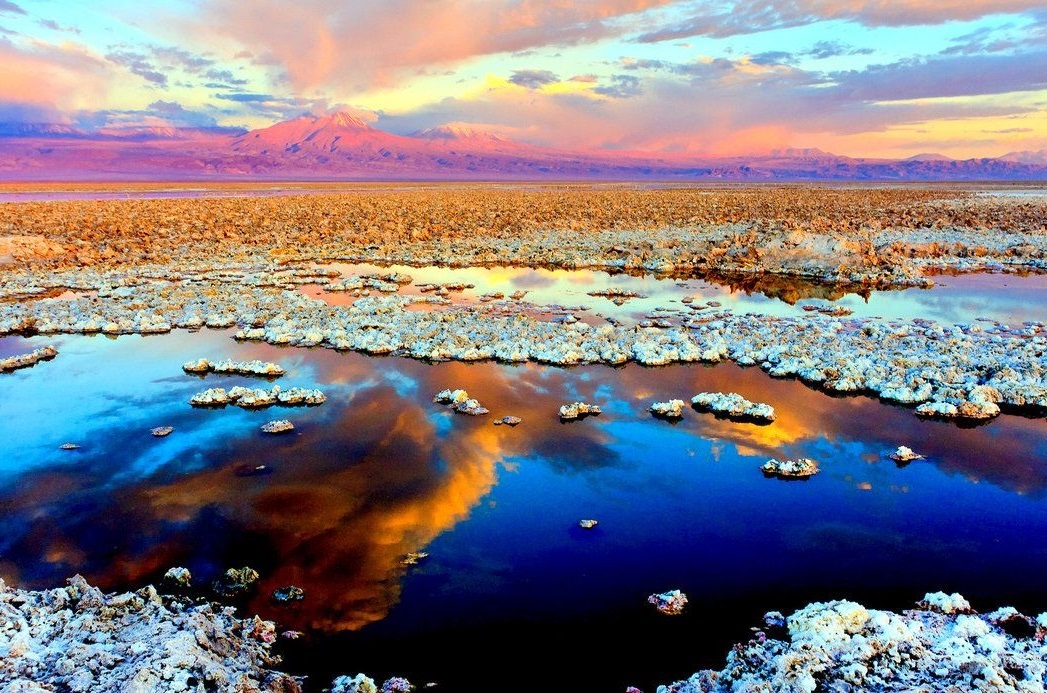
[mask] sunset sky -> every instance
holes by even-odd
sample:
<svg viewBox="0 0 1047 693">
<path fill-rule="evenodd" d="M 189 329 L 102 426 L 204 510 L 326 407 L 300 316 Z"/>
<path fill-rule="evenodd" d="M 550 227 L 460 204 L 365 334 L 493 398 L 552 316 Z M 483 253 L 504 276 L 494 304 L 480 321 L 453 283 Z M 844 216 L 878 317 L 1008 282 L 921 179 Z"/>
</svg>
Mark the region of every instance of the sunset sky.
<svg viewBox="0 0 1047 693">
<path fill-rule="evenodd" d="M 930 151 L 960 158 L 1047 149 L 1047 2 L 1032 0 L 683 0 L 296 0 L 189 0 L 69 2 L 58 0 L 0 0 L 0 122 L 59 122 L 86 128 L 143 125 L 260 127 L 307 112 L 349 110 L 390 132 L 404 134 L 449 122 L 474 123 L 527 143 L 573 149 L 641 150 L 715 155 L 760 152 L 781 147 L 815 147 L 847 155 L 902 157 Z"/>
</svg>

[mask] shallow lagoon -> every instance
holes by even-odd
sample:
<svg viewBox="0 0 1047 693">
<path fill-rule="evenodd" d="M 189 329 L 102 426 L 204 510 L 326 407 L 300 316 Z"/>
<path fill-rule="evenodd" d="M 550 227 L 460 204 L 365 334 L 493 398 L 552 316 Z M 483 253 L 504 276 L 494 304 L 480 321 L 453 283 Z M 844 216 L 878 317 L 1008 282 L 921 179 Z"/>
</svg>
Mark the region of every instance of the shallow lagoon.
<svg viewBox="0 0 1047 693">
<path fill-rule="evenodd" d="M 1014 325 L 1047 317 L 1044 295 L 1047 290 L 1047 274 L 980 273 L 935 275 L 933 287 L 877 290 L 829 285 L 792 277 L 765 274 L 698 279 L 604 271 L 530 268 L 526 267 L 473 267 L 459 268 L 333 263 L 316 267 L 338 271 L 344 276 L 398 272 L 412 277 L 412 284 L 401 287 L 399 294 L 420 295 L 419 284 L 455 282 L 473 286 L 450 294 L 455 303 L 483 305 L 483 294 L 526 292 L 523 300 L 538 306 L 560 305 L 566 308 L 588 308 L 572 311 L 576 317 L 600 325 L 605 317 L 632 324 L 652 314 L 673 314 L 697 318 L 724 311 L 786 317 L 804 314 L 804 307 L 845 308 L 858 318 L 907 319 L 922 318 L 950 324 L 983 318 Z M 301 288 L 307 295 L 334 304 L 351 303 L 353 298 L 343 292 L 329 292 L 319 285 L 306 285 Z M 639 295 L 617 305 L 608 297 L 588 294 L 609 289 L 629 291 Z"/>
<path fill-rule="evenodd" d="M 311 690 L 319 690 L 335 673 L 406 676 L 416 683 L 437 682 L 440 690 L 529 690 L 549 684 L 553 670 L 567 668 L 554 687 L 612 691 L 634 684 L 648 691 L 706 666 L 720 666 L 731 643 L 744 639 L 766 610 L 790 611 L 810 601 L 847 597 L 878 608 L 903 609 L 931 590 L 959 591 L 984 611 L 1007 603 L 1034 614 L 1047 610 L 1047 589 L 1035 577 L 1047 569 L 1047 551 L 1030 539 L 1047 531 L 1047 430 L 1042 419 L 1007 415 L 973 429 L 918 419 L 911 410 L 859 396 L 834 399 L 793 380 L 774 379 L 755 368 L 692 365 L 558 368 L 533 365 L 438 363 L 234 342 L 230 330 L 150 336 L 0 338 L 0 356 L 54 343 L 61 353 L 55 360 L 0 377 L 0 577 L 24 587 L 52 587 L 78 571 L 106 590 L 156 582 L 169 566 L 185 565 L 202 587 L 227 567 L 250 565 L 263 574 L 258 593 L 239 607 L 306 634 L 282 645 L 287 670 L 309 674 Z M 289 371 L 278 383 L 322 388 L 329 400 L 319 408 L 193 409 L 186 401 L 207 387 L 262 383 L 249 377 L 185 375 L 180 364 L 200 357 L 275 360 Z M 688 408 L 678 424 L 654 418 L 645 410 L 654 401 L 689 397 L 701 390 L 733 391 L 774 406 L 780 417 L 770 426 L 734 423 Z M 804 483 L 764 478 L 757 467 L 770 457 L 814 457 L 824 471 Z M 461 416 L 431 402 L 433 393 L 462 386 L 492 411 L 485 417 Z M 691 599 L 682 616 L 665 617 L 646 602 L 649 594 L 678 588 Z M 575 399 L 602 404 L 603 415 L 561 424 L 556 408 Z M 271 590 L 290 584 L 305 588 L 306 600 L 289 608 L 269 601 Z M 899 467 L 886 454 L 904 443 L 928 458 Z M 262 422 L 291 418 L 295 433 L 276 437 L 259 432 Z M 524 418 L 518 428 L 491 425 L 505 413 Z M 400 565 L 405 553 L 430 553 L 416 566 Z M 174 425 L 171 436 L 154 439 L 150 427 Z M 582 517 L 600 520 L 593 531 L 577 527 Z"/>
</svg>

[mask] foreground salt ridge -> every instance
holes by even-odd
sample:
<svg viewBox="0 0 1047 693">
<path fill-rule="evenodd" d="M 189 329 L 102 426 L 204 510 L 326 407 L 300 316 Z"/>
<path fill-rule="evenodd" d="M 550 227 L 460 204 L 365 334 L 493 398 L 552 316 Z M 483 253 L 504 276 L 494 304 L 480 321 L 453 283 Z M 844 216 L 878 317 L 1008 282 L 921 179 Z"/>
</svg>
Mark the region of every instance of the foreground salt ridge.
<svg viewBox="0 0 1047 693">
<path fill-rule="evenodd" d="M 276 636 L 274 623 L 257 618 L 236 618 L 233 609 L 206 604 L 192 605 L 160 596 L 151 585 L 132 593 L 106 594 L 79 576 L 71 578 L 67 587 L 36 591 L 10 588 L 0 580 L 0 681 L 7 682 L 4 690 L 39 691 L 47 690 L 144 692 L 149 691 L 234 690 L 250 693 L 258 691 L 292 693 L 302 690 L 299 681 L 274 669 L 281 659 L 270 650 Z"/>
<path fill-rule="evenodd" d="M 1002 404 L 1038 413 L 1047 407 L 1047 324 L 1030 321 L 1014 327 L 996 323 L 943 324 L 923 319 L 885 321 L 809 314 L 789 318 L 724 314 L 667 328 L 546 322 L 522 312 L 498 313 L 474 306 L 447 305 L 427 312 L 409 310 L 413 304 L 428 297 L 391 296 L 359 298 L 351 306 L 330 306 L 283 287 L 286 281 L 315 281 L 316 270 L 285 270 L 282 278 L 231 268 L 222 272 L 224 280 L 199 280 L 161 271 L 136 274 L 98 273 L 79 280 L 97 282 L 98 296 L 65 300 L 45 299 L 0 304 L 0 335 L 16 333 L 68 333 L 147 334 L 178 329 L 239 327 L 236 338 L 303 347 L 317 346 L 431 360 L 497 360 L 507 362 L 533 361 L 558 365 L 637 362 L 646 365 L 731 361 L 743 366 L 758 365 L 773 376 L 794 376 L 829 391 L 875 394 L 884 400 L 914 406 L 924 405 L 921 415 L 981 419 L 997 415 Z"/>
<path fill-rule="evenodd" d="M 1009 606 L 978 615 L 960 594 L 928 593 L 915 609 L 899 613 L 870 609 L 847 599 L 810 603 L 787 618 L 776 612 L 768 613 L 752 639 L 730 650 L 723 670 L 702 670 L 684 680 L 657 687 L 658 693 L 705 693 L 733 691 L 920 690 L 1039 691 L 1047 684 L 1047 612 L 1031 619 Z M 233 608 L 159 594 L 152 586 L 123 594 L 105 593 L 75 575 L 64 588 L 33 591 L 11 588 L 0 580 L 0 679 L 10 691 L 70 690 L 179 691 L 210 689 L 281 693 L 301 693 L 302 680 L 276 670 L 281 660 L 271 649 L 277 638 L 277 624 L 256 617 L 237 618 Z M 417 688 L 401 677 L 388 678 L 380 687 L 363 673 L 336 677 L 329 690 L 343 693 L 405 692 Z M 682 592 L 674 590 L 648 598 L 662 613 L 679 614 L 687 600 Z M 171 569 L 166 578 L 186 584 L 190 578 L 184 569 Z"/>
<path fill-rule="evenodd" d="M 749 642 L 737 644 L 728 655 L 723 670 L 702 670 L 685 680 L 657 687 L 658 693 L 715 693 L 725 692 L 845 690 L 910 691 L 1042 691 L 1047 683 L 1047 613 L 1032 619 L 1007 606 L 986 614 L 976 614 L 961 595 L 928 593 L 915 609 L 897 613 L 867 608 L 850 600 L 811 603 L 787 618 L 776 612 L 767 614 L 764 625 Z"/>
</svg>

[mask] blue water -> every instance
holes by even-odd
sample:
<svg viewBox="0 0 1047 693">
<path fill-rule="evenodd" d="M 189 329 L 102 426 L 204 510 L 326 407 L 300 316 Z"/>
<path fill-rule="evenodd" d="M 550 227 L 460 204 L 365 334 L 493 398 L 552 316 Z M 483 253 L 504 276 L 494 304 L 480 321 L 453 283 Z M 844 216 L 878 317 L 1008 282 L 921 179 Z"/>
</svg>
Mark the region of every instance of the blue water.
<svg viewBox="0 0 1047 693">
<path fill-rule="evenodd" d="M 731 643 L 745 639 L 766 610 L 790 611 L 810 601 L 848 597 L 882 608 L 905 609 L 931 590 L 960 591 L 980 610 L 1010 604 L 1033 614 L 1047 610 L 1047 550 L 1035 538 L 1047 532 L 1047 429 L 1043 420 L 1007 415 L 976 429 L 919 419 L 910 410 L 864 397 L 829 397 L 802 384 L 731 365 L 612 368 L 419 362 L 234 342 L 226 330 L 151 336 L 0 338 L 0 354 L 19 353 L 54 342 L 59 357 L 0 378 L 0 577 L 22 587 L 54 586 L 78 571 L 107 590 L 157 582 L 168 567 L 184 564 L 202 587 L 227 568 L 250 564 L 263 575 L 256 594 L 238 607 L 305 634 L 278 645 L 288 670 L 309 675 L 310 690 L 320 690 L 334 674 L 405 675 L 415 683 L 437 682 L 440 690 L 536 690 L 563 668 L 551 690 L 647 690 L 722 662 Z M 200 357 L 272 360 L 288 369 L 278 384 L 322 388 L 329 400 L 320 407 L 204 410 L 187 405 L 189 396 L 208 387 L 270 383 L 249 377 L 189 376 L 180 364 Z M 655 401 L 689 397 L 702 390 L 734 391 L 776 407 L 779 420 L 767 426 L 729 422 L 688 408 L 678 424 L 654 418 L 645 409 Z M 758 466 L 771 457 L 817 459 L 823 471 L 805 482 L 764 478 Z M 431 402 L 433 393 L 462 386 L 492 411 L 487 417 L 464 417 Z M 690 600 L 681 616 L 664 616 L 647 603 L 648 594 L 682 588 Z M 603 405 L 604 414 L 565 424 L 555 415 L 560 404 L 581 399 Z M 288 583 L 304 588 L 307 599 L 292 607 L 275 605 L 267 595 Z M 258 431 L 262 422 L 289 417 L 296 432 L 275 438 Z M 900 467 L 886 455 L 904 443 L 928 458 Z M 402 556 L 418 550 L 430 554 L 416 566 L 401 566 Z M 524 418 L 516 428 L 491 424 L 506 413 Z M 174 425 L 171 436 L 154 439 L 149 428 Z M 592 531 L 577 527 L 582 517 L 599 520 Z M 66 441 L 83 446 L 72 452 L 58 449 Z M 244 473 L 264 464 L 266 475 Z"/>
</svg>

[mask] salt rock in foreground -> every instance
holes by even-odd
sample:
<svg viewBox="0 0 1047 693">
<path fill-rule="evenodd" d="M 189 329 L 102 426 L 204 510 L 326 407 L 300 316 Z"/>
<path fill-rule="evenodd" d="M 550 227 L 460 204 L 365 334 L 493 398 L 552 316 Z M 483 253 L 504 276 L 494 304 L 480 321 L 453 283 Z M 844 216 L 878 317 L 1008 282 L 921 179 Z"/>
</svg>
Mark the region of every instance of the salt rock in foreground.
<svg viewBox="0 0 1047 693">
<path fill-rule="evenodd" d="M 688 600 L 685 594 L 678 588 L 673 590 L 659 594 L 653 594 L 648 597 L 648 602 L 655 605 L 658 610 L 663 613 L 669 615 L 679 615 L 682 611 Z"/>
<path fill-rule="evenodd" d="M 790 460 L 780 461 L 776 459 L 770 459 L 761 466 L 761 470 L 765 475 L 772 476 L 776 476 L 780 478 L 807 478 L 819 472 L 819 467 L 815 461 L 808 458 L 799 458 L 795 460 Z"/>
<path fill-rule="evenodd" d="M 297 679 L 272 669 L 281 660 L 269 650 L 276 637 L 274 623 L 256 618 L 236 619 L 231 609 L 215 609 L 211 604 L 187 605 L 176 600 L 162 599 L 152 586 L 122 594 L 107 594 L 87 583 L 82 576 L 74 576 L 65 588 L 32 591 L 10 588 L 0 580 L 0 677 L 7 690 L 41 691 L 46 690 L 99 691 L 220 690 L 224 691 L 297 693 L 303 689 Z"/>
<path fill-rule="evenodd" d="M 182 368 L 186 373 L 203 374 L 211 372 L 219 374 L 256 375 L 270 377 L 277 377 L 284 374 L 285 370 L 277 364 L 270 362 L 263 362 L 259 360 L 243 361 L 236 361 L 228 359 L 212 362 L 205 358 L 202 358 L 183 364 Z"/>
<path fill-rule="evenodd" d="M 926 595 L 916 609 L 898 613 L 869 609 L 855 602 L 842 600 L 812 603 L 783 620 L 778 613 L 767 614 L 764 626 L 746 643 L 732 647 L 723 670 L 701 670 L 686 680 L 658 687 L 658 693 L 691 693 L 781 691 L 1041 691 L 1047 683 L 1047 613 L 1032 619 L 1007 606 L 987 614 L 975 614 L 963 596 L 938 592 Z"/>
<path fill-rule="evenodd" d="M 454 390 L 446 389 L 439 392 L 433 399 L 433 403 L 447 404 L 457 412 L 469 415 L 477 416 L 489 413 L 489 410 L 481 405 L 476 399 L 470 398 L 466 390 L 462 389 L 456 389 Z"/>
<path fill-rule="evenodd" d="M 925 458 L 924 456 L 915 452 L 907 446 L 899 446 L 895 451 L 889 454 L 890 459 L 899 462 L 908 462 Z"/>
<path fill-rule="evenodd" d="M 666 402 L 655 402 L 649 407 L 649 411 L 654 415 L 666 418 L 681 418 L 684 406 L 684 402 L 678 399 L 674 399 Z"/>
<path fill-rule="evenodd" d="M 257 388 L 234 387 L 227 391 L 223 388 L 212 388 L 193 395 L 189 401 L 191 405 L 201 407 L 223 407 L 231 403 L 244 408 L 261 408 L 278 404 L 288 406 L 306 405 L 313 406 L 320 405 L 326 401 L 326 396 L 318 389 L 292 387 L 284 390 L 277 385 L 271 389 Z"/>
<path fill-rule="evenodd" d="M 29 353 L 9 357 L 0 360 L 0 373 L 4 373 L 19 369 L 33 366 L 40 361 L 53 359 L 58 353 L 56 348 L 52 346 L 47 346 L 35 350 Z"/>
<path fill-rule="evenodd" d="M 575 402 L 568 404 L 562 405 L 559 410 L 559 417 L 563 420 L 575 420 L 588 415 L 597 415 L 603 412 L 598 405 L 581 402 Z"/>
<path fill-rule="evenodd" d="M 757 420 L 770 422 L 775 420 L 776 416 L 774 409 L 768 404 L 752 402 L 736 393 L 700 392 L 692 398 L 691 402 L 696 408 L 722 414 L 732 418 Z"/>
<path fill-rule="evenodd" d="M 354 677 L 340 676 L 333 681 L 330 693 L 408 693 L 415 688 L 405 677 L 393 677 L 384 681 L 379 689 L 374 680 L 364 674 L 360 673 Z"/>
</svg>

